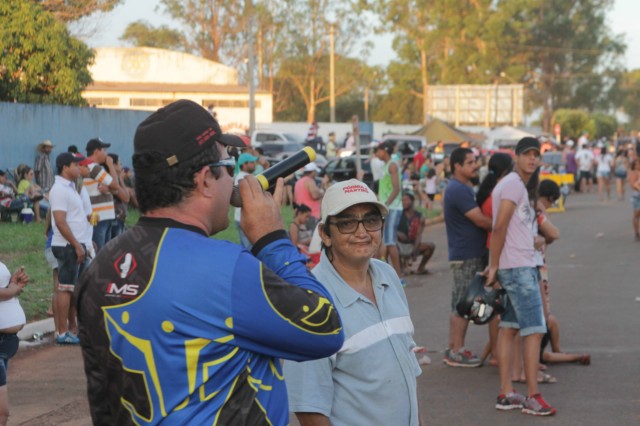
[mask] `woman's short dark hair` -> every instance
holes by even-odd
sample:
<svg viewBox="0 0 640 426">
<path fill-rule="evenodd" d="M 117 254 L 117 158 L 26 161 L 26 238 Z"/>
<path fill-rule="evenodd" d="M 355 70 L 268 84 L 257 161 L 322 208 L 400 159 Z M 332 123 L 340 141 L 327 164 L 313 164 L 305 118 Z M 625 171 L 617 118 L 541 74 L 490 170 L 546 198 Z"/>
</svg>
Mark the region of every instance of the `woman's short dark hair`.
<svg viewBox="0 0 640 426">
<path fill-rule="evenodd" d="M 539 196 L 549 198 L 553 200 L 557 200 L 560 196 L 560 189 L 557 183 L 549 179 L 546 179 L 541 181 L 539 185 L 538 192 Z"/>
<path fill-rule="evenodd" d="M 159 208 L 174 206 L 180 203 L 193 192 L 196 186 L 194 179 L 195 174 L 201 170 L 205 165 L 219 161 L 220 156 L 218 151 L 215 147 L 203 151 L 188 159 L 168 168 L 164 168 L 152 173 L 136 173 L 135 188 L 141 214 Z M 133 162 L 134 172 L 165 161 L 164 156 L 157 151 L 133 155 Z M 212 172 L 217 179 L 220 173 L 220 168 L 211 168 Z"/>
<path fill-rule="evenodd" d="M 305 213 L 310 212 L 311 212 L 311 208 L 305 204 L 296 204 L 295 209 L 295 213 L 296 215 Z"/>
<path fill-rule="evenodd" d="M 321 241 L 321 251 L 324 251 L 329 261 L 332 262 L 333 260 L 333 254 L 330 246 L 326 246 L 324 242 L 325 241 Z M 321 224 L 323 228 L 322 228 L 324 232 L 327 236 L 330 236 L 330 227 L 329 220 L 325 221 L 327 222 Z"/>
<path fill-rule="evenodd" d="M 18 181 L 19 181 L 26 178 L 28 174 L 32 169 L 28 166 L 24 164 L 20 164 L 22 165 L 19 165 L 17 170 L 18 172 Z"/>
</svg>

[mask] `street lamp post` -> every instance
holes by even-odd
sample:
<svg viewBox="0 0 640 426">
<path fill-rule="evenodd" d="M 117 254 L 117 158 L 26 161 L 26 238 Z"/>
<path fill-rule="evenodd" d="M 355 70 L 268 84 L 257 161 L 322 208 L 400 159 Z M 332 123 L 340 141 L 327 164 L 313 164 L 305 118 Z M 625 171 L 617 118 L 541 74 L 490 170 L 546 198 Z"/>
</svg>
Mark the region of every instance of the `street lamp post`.
<svg viewBox="0 0 640 426">
<path fill-rule="evenodd" d="M 500 79 L 505 77 L 507 75 L 503 72 L 500 72 L 497 77 L 496 80 L 495 96 L 494 115 L 494 127 L 498 127 L 498 114 L 499 104 L 498 100 L 499 96 L 499 91 Z"/>
<path fill-rule="evenodd" d="M 253 51 L 253 44 L 254 40 L 253 29 L 253 0 L 246 0 L 245 6 L 247 11 L 248 21 L 247 29 L 248 31 L 248 74 L 249 96 L 249 127 L 250 135 L 252 135 L 255 129 L 255 82 L 254 78 L 255 66 L 255 57 Z"/>
<path fill-rule="evenodd" d="M 335 122 L 335 74 L 334 41 L 334 24 L 332 23 L 330 27 L 330 122 L 333 123 Z"/>
</svg>

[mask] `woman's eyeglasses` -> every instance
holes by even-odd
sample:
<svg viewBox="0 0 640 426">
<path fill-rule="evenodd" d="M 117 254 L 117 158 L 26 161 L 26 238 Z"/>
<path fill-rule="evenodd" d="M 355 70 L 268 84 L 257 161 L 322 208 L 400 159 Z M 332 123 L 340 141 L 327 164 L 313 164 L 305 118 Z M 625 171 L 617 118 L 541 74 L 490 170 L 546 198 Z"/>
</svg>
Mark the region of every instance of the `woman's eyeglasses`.
<svg viewBox="0 0 640 426">
<path fill-rule="evenodd" d="M 347 234 L 355 233 L 361 222 L 365 230 L 371 232 L 380 230 L 382 227 L 384 222 L 384 218 L 378 214 L 372 214 L 370 215 L 366 215 L 361 219 L 341 219 L 329 222 L 330 225 L 335 225 L 340 233 Z"/>
<path fill-rule="evenodd" d="M 206 165 L 209 167 L 225 167 L 230 177 L 234 177 L 236 163 L 234 157 L 230 157 L 223 160 L 213 163 Z"/>
</svg>

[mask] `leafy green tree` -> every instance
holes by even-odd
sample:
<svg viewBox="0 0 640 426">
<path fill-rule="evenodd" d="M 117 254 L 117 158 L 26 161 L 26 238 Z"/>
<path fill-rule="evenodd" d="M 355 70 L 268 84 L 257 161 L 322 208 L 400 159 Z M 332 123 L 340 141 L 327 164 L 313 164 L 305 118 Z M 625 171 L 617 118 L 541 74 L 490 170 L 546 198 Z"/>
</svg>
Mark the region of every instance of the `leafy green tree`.
<svg viewBox="0 0 640 426">
<path fill-rule="evenodd" d="M 527 67 L 523 80 L 528 86 L 528 93 L 535 106 L 541 106 L 543 110 L 543 128 L 549 131 L 552 111 L 562 108 L 582 108 L 594 110 L 611 106 L 610 88 L 614 85 L 617 72 L 622 67 L 621 60 L 625 47 L 620 37 L 613 34 L 606 23 L 606 14 L 613 4 L 613 0 L 559 0 L 551 2 L 543 0 L 502 0 L 497 3 L 497 11 L 504 37 L 492 41 L 511 51 L 520 51 L 522 63 Z"/>
<path fill-rule="evenodd" d="M 618 125 L 617 119 L 613 116 L 600 112 L 596 112 L 591 115 L 591 120 L 594 125 L 594 138 L 598 139 L 603 138 L 611 138 L 615 133 L 617 131 Z"/>
<path fill-rule="evenodd" d="M 76 21 L 82 18 L 93 14 L 97 12 L 108 12 L 123 2 L 123 0 L 35 0 L 31 0 L 32 3 L 42 6 L 46 11 L 52 12 L 56 19 L 62 22 L 67 22 Z"/>
<path fill-rule="evenodd" d="M 238 39 L 244 39 L 243 33 L 247 28 L 247 20 L 244 14 L 244 2 L 233 2 L 222 0 L 161 0 L 162 10 L 176 21 L 182 25 L 185 46 L 183 50 L 196 54 L 206 59 L 221 62 L 224 57 L 228 59 L 241 57 L 246 59 L 246 50 L 239 52 L 230 51 L 231 46 L 235 46 Z M 237 64 L 237 59 L 232 63 Z"/>
<path fill-rule="evenodd" d="M 620 37 L 612 33 L 606 23 L 605 16 L 614 0 L 559 0 L 551 2 L 543 0 L 372 0 L 364 3 L 379 13 L 384 26 L 395 32 L 394 46 L 399 60 L 388 69 L 391 86 L 408 94 L 422 99 L 424 116 L 428 114 L 425 96 L 429 84 L 491 84 L 522 83 L 526 85 L 530 109 L 542 107 L 544 128 L 548 131 L 552 112 L 559 108 L 584 108 L 592 111 L 611 108 L 618 101 L 616 86 L 620 77 L 621 61 L 624 45 Z"/>
<path fill-rule="evenodd" d="M 640 69 L 636 69 L 628 72 L 623 75 L 621 86 L 621 90 L 624 95 L 623 99 L 621 103 L 624 111 L 629 118 L 631 128 L 639 129 L 640 127 Z"/>
<path fill-rule="evenodd" d="M 277 116 L 295 116 L 300 120 L 311 122 L 318 119 L 315 112 L 318 106 L 325 103 L 329 100 L 329 59 L 327 54 L 311 63 L 302 59 L 290 59 L 281 64 L 276 79 L 276 91 L 274 95 L 274 108 Z M 355 59 L 336 56 L 335 85 L 336 99 L 347 94 L 363 97 L 365 87 L 375 87 L 381 72 L 374 67 L 369 67 L 362 61 Z M 363 117 L 363 108 L 347 113 L 347 120 L 355 113 Z M 299 112 L 286 112 L 292 109 Z"/>
<path fill-rule="evenodd" d="M 51 103 L 71 105 L 84 105 L 85 101 L 81 96 L 81 91 L 92 81 L 87 66 L 93 62 L 93 52 L 82 42 L 70 36 L 67 28 L 39 5 L 23 1 L 0 2 L 0 5 L 0 87 L 0 100 L 12 102 L 35 103 Z"/>
<path fill-rule="evenodd" d="M 131 43 L 136 46 L 141 47 L 145 46 L 150 47 L 163 48 L 163 49 L 183 51 L 186 47 L 185 39 L 182 33 L 165 25 L 155 28 L 145 21 L 137 21 L 128 25 L 120 39 Z"/>
<path fill-rule="evenodd" d="M 287 17 L 280 32 L 277 48 L 277 57 L 282 59 L 277 71 L 278 81 L 295 89 L 297 95 L 303 99 L 306 111 L 307 121 L 315 121 L 317 105 L 329 100 L 329 71 L 330 32 L 333 25 L 335 37 L 335 91 L 336 97 L 362 86 L 362 81 L 366 83 L 371 72 L 364 62 L 348 57 L 356 42 L 366 30 L 362 16 L 353 12 L 354 5 L 350 2 L 330 0 L 283 0 Z M 286 103 L 287 99 L 279 98 L 276 103 Z M 365 56 L 366 51 L 359 56 Z"/>
<path fill-rule="evenodd" d="M 552 119 L 554 124 L 560 124 L 561 128 L 561 134 L 572 138 L 576 138 L 586 130 L 592 136 L 595 132 L 595 126 L 594 122 L 586 111 L 573 109 L 560 109 L 555 111 Z"/>
<path fill-rule="evenodd" d="M 522 70 L 512 69 L 510 58 L 492 40 L 501 32 L 501 21 L 497 19 L 493 0 L 464 1 L 448 0 L 378 0 L 373 7 L 381 16 L 384 28 L 391 28 L 397 34 L 394 40 L 394 48 L 398 55 L 399 60 L 391 65 L 388 70 L 391 85 L 397 93 L 404 92 L 419 99 L 421 103 L 422 117 L 421 122 L 425 123 L 429 114 L 427 98 L 428 86 L 434 84 L 501 84 L 506 76 L 509 83 L 522 74 Z M 398 105 L 383 108 L 392 111 L 405 111 Z M 388 96 L 384 102 L 388 102 L 394 99 L 402 100 L 401 96 Z"/>
</svg>

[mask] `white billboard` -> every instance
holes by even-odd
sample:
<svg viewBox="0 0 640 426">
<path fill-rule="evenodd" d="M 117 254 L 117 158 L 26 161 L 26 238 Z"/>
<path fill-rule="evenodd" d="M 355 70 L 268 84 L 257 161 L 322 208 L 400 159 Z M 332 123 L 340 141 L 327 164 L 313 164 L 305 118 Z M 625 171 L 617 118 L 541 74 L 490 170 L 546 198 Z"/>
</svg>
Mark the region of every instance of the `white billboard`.
<svg viewBox="0 0 640 426">
<path fill-rule="evenodd" d="M 497 85 L 432 85 L 428 87 L 428 115 L 458 126 L 463 125 L 478 125 L 488 127 L 507 125 L 517 126 L 523 121 L 524 101 L 524 86 L 521 84 Z"/>
</svg>

